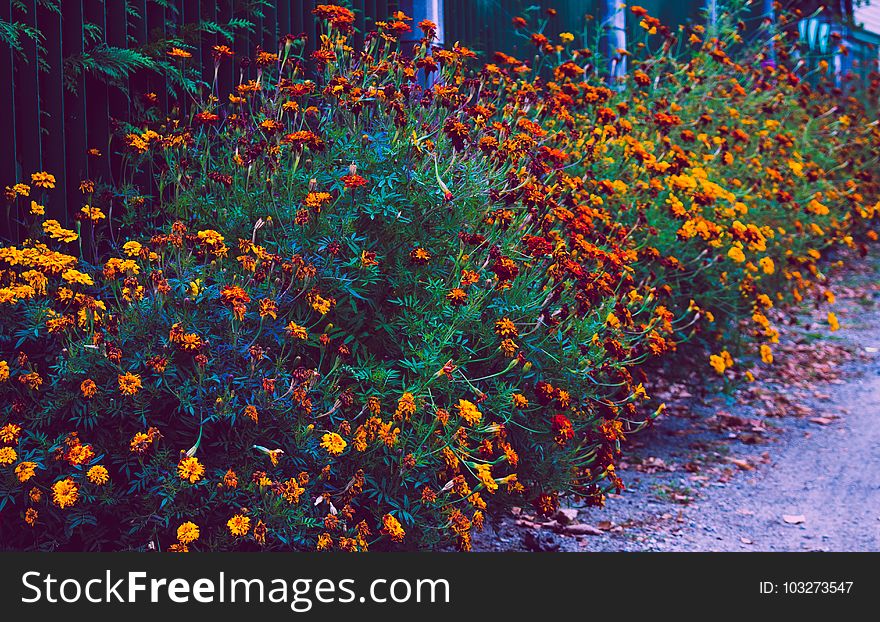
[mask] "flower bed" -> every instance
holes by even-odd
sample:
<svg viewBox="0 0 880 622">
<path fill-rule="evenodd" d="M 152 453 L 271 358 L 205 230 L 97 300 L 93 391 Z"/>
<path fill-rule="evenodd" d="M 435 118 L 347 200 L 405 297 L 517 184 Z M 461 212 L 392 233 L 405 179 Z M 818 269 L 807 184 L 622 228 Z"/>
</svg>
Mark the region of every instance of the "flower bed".
<svg viewBox="0 0 880 622">
<path fill-rule="evenodd" d="M 7 200 L 30 204 L 32 238 L 0 248 L 0 400 L 0 544 L 14 548 L 186 550 L 430 548 L 454 542 L 464 550 L 488 513 L 524 503 L 552 513 L 564 494 L 602 505 L 606 492 L 624 487 L 613 467 L 623 439 L 662 412 L 642 385 L 656 364 L 693 362 L 729 379 L 748 377 L 753 366 L 771 364 L 776 332 L 765 314 L 772 305 L 809 298 L 834 303 L 820 260 L 828 248 L 876 240 L 878 130 L 857 98 L 808 82 L 790 67 L 783 38 L 776 67 L 746 46 L 732 59 L 726 51 L 742 41 L 736 23 L 723 24 L 715 40 L 700 29 L 671 33 L 636 6 L 646 43 L 624 88 L 609 88 L 593 72 L 597 59 L 564 32 L 558 45 L 539 32 L 530 35 L 538 55 L 530 65 L 502 53 L 480 66 L 468 48 L 432 48 L 433 25 L 396 15 L 368 36 L 363 49 L 351 48 L 352 15 L 340 7 L 318 6 L 325 34 L 311 59 L 299 59 L 300 40 L 282 39 L 279 53 L 259 52 L 254 79 L 207 98 L 186 117 L 125 130 L 126 180 L 154 177 L 156 192 L 125 183 L 110 193 L 86 179 L 75 231 L 39 216 L 56 188 L 49 172 L 7 189 Z M 425 35 L 413 50 L 399 50 L 398 38 L 413 26 Z M 215 64 L 231 62 L 229 48 L 215 47 Z"/>
</svg>

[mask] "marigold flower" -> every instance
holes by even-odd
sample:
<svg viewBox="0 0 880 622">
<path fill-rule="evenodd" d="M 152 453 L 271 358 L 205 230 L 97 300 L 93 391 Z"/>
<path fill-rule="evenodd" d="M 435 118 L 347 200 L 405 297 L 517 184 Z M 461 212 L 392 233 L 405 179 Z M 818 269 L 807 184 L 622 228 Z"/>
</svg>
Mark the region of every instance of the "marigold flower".
<svg viewBox="0 0 880 622">
<path fill-rule="evenodd" d="M 27 524 L 32 527 L 34 526 L 37 520 L 39 515 L 37 510 L 33 508 L 28 508 L 25 513 L 24 519 Z"/>
<path fill-rule="evenodd" d="M 745 256 L 741 248 L 734 246 L 728 250 L 727 256 L 735 262 L 737 263 L 741 263 L 745 261 Z"/>
<path fill-rule="evenodd" d="M 840 326 L 837 316 L 834 312 L 829 312 L 827 315 L 827 320 L 829 324 L 831 331 L 835 331 L 839 330 Z"/>
<path fill-rule="evenodd" d="M 7 466 L 11 464 L 17 460 L 17 452 L 11 447 L 2 447 L 0 450 L 0 466 Z"/>
<path fill-rule="evenodd" d="M 109 474 L 106 468 L 101 465 L 95 465 L 88 470 L 86 476 L 91 483 L 101 486 L 109 482 Z"/>
<path fill-rule="evenodd" d="M 177 471 L 180 478 L 194 484 L 202 479 L 205 473 L 205 468 L 196 457 L 186 457 L 179 461 L 177 468 Z"/>
<path fill-rule="evenodd" d="M 227 526 L 231 535 L 239 537 L 246 536 L 250 529 L 250 518 L 241 514 L 236 514 L 227 521 Z"/>
<path fill-rule="evenodd" d="M 173 47 L 166 53 L 171 57 L 181 59 L 187 59 L 192 57 L 191 53 L 185 50 L 178 47 Z"/>
<path fill-rule="evenodd" d="M 403 542 L 406 533 L 398 520 L 390 514 L 385 514 L 383 517 L 383 525 L 380 532 L 390 537 L 394 542 Z"/>
<path fill-rule="evenodd" d="M 760 345 L 760 354 L 762 361 L 767 364 L 771 364 L 773 361 L 773 356 L 771 348 L 765 344 Z"/>
<path fill-rule="evenodd" d="M 86 379 L 81 383 L 80 388 L 82 395 L 87 399 L 91 399 L 97 392 L 97 387 L 94 381 L 90 379 Z"/>
<path fill-rule="evenodd" d="M 288 323 L 285 329 L 288 335 L 293 338 L 304 340 L 308 340 L 308 335 L 307 331 L 304 327 L 292 321 Z"/>
<path fill-rule="evenodd" d="M 23 483 L 32 478 L 35 474 L 36 467 L 38 466 L 36 462 L 30 461 L 22 461 L 15 467 L 15 473 L 19 481 Z"/>
<path fill-rule="evenodd" d="M 482 414 L 472 402 L 464 399 L 460 399 L 455 407 L 459 416 L 472 426 L 480 422 L 482 418 Z"/>
<path fill-rule="evenodd" d="M 69 507 L 75 504 L 78 499 L 79 493 L 79 489 L 70 476 L 54 483 L 52 487 L 53 503 L 62 509 Z"/>
<path fill-rule="evenodd" d="M 22 430 L 21 426 L 14 423 L 8 423 L 1 427 L 0 428 L 0 442 L 7 444 L 13 444 L 17 442 Z M 0 369 L 2 369 L 2 365 L 0 365 Z M 3 360 L 1 363 L 6 363 Z M 8 372 L 8 366 L 7 368 L 7 374 Z"/>
<path fill-rule="evenodd" d="M 118 375 L 118 384 L 120 392 L 124 395 L 129 396 L 134 396 L 142 387 L 141 377 L 137 374 L 133 374 L 129 371 L 124 374 Z"/>
<path fill-rule="evenodd" d="M 406 392 L 398 401 L 397 408 L 395 412 L 395 419 L 399 421 L 409 419 L 416 411 L 416 405 L 414 397 L 412 393 Z"/>
<path fill-rule="evenodd" d="M 45 172 L 39 172 L 31 174 L 31 179 L 33 184 L 38 187 L 47 189 L 51 189 L 55 188 L 56 180 L 53 174 Z"/>
<path fill-rule="evenodd" d="M 323 434 L 320 446 L 326 450 L 328 454 L 335 456 L 339 455 L 343 452 L 347 445 L 346 441 L 338 434 L 333 432 Z"/>
<path fill-rule="evenodd" d="M 455 306 L 459 306 L 463 305 L 467 303 L 468 296 L 466 292 L 462 289 L 458 288 L 453 288 L 446 296 L 446 298 L 449 303 Z"/>
<path fill-rule="evenodd" d="M 200 535 L 200 531 L 198 525 L 190 521 L 188 521 L 181 524 L 177 529 L 177 537 L 179 542 L 185 545 L 196 541 Z"/>
<path fill-rule="evenodd" d="M 498 484 L 492 476 L 490 464 L 478 464 L 474 467 L 476 474 L 476 476 L 485 487 L 488 492 L 494 494 L 498 488 Z"/>
</svg>

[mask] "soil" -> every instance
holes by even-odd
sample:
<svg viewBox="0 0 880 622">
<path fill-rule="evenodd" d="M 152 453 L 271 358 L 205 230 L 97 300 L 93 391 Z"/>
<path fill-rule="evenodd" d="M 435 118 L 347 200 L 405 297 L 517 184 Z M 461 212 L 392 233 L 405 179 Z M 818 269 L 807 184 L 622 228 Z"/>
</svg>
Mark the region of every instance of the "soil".
<svg viewBox="0 0 880 622">
<path fill-rule="evenodd" d="M 684 382 L 662 381 L 651 396 L 666 402 L 668 410 L 652 427 L 629 438 L 618 470 L 627 487 L 620 495 L 609 495 L 605 508 L 568 507 L 551 521 L 523 508 L 487 526 L 474 540 L 474 550 L 654 551 L 880 551 L 880 258 L 846 258 L 834 275 L 835 304 L 811 305 L 775 318 L 781 334 L 772 365 L 757 364 L 756 381 L 725 392 L 709 366 Z M 841 329 L 831 333 L 825 318 L 829 308 L 839 317 Z"/>
</svg>

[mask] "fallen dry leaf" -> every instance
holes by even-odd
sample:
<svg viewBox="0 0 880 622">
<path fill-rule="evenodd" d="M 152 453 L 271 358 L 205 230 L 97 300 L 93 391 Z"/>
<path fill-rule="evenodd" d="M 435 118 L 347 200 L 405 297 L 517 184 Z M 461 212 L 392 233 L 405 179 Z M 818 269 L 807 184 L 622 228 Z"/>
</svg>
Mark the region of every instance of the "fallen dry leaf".
<svg viewBox="0 0 880 622">
<path fill-rule="evenodd" d="M 753 470 L 754 466 L 745 460 L 734 458 L 728 458 L 728 461 L 735 465 L 739 468 L 743 470 Z"/>
<path fill-rule="evenodd" d="M 837 417 L 814 417 L 809 419 L 810 422 L 825 426 L 830 424 L 834 422 Z"/>
<path fill-rule="evenodd" d="M 804 515 L 783 515 L 782 518 L 785 523 L 795 525 L 804 523 L 806 519 Z"/>
<path fill-rule="evenodd" d="M 602 535 L 603 531 L 591 525 L 583 523 L 574 523 L 564 527 L 564 533 L 571 535 Z"/>
</svg>

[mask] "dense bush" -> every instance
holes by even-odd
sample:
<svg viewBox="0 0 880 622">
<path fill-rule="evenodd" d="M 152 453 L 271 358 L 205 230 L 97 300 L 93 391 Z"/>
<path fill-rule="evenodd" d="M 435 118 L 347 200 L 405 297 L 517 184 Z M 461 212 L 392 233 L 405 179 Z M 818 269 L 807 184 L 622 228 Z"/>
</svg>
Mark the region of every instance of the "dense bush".
<svg viewBox="0 0 880 622">
<path fill-rule="evenodd" d="M 818 261 L 829 247 L 875 239 L 877 123 L 869 123 L 862 103 L 790 68 L 786 38 L 779 39 L 775 66 L 742 42 L 736 23 L 722 24 L 716 39 L 697 28 L 671 33 L 636 6 L 646 44 L 625 84 L 609 89 L 593 71 L 598 61 L 564 32 L 557 43 L 531 33 L 537 56 L 531 65 L 501 53 L 481 67 L 465 47 L 432 48 L 432 25 L 393 15 L 358 51 L 350 47 L 351 16 L 344 8 L 316 8 L 326 32 L 310 60 L 298 58 L 302 41 L 290 37 L 252 59 L 256 74 L 228 94 L 213 90 L 187 117 L 125 130 L 126 180 L 154 179 L 153 186 L 122 185 L 110 193 L 86 179 L 75 231 L 39 217 L 55 183 L 48 172 L 7 188 L 7 199 L 31 205 L 31 238 L 0 248 L 0 397 L 0 541 L 5 547 L 49 549 L 306 549 L 429 548 L 453 541 L 466 550 L 485 513 L 527 503 L 551 513 L 565 494 L 601 505 L 607 492 L 624 486 L 613 470 L 623 438 L 662 412 L 643 388 L 653 361 L 673 360 L 686 341 L 716 373 L 733 379 L 771 362 L 776 333 L 765 314 L 772 305 L 811 296 L 834 302 Z M 412 51 L 399 49 L 398 38 L 413 26 L 425 35 Z M 215 63 L 233 62 L 229 49 L 217 47 Z M 189 53 L 178 48 L 170 53 L 186 64 Z"/>
</svg>

